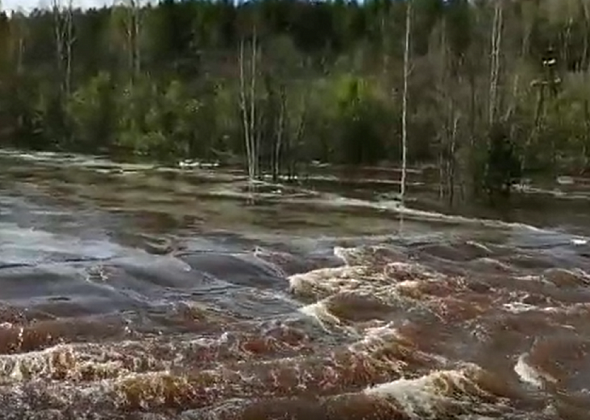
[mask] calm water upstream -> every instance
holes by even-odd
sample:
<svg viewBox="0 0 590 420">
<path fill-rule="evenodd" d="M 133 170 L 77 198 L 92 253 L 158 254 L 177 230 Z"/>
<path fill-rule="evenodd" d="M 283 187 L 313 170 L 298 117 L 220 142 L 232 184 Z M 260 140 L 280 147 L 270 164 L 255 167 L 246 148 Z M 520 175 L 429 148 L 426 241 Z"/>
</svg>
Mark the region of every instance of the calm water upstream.
<svg viewBox="0 0 590 420">
<path fill-rule="evenodd" d="M 547 419 L 590 419 L 590 243 L 589 185 L 583 180 L 527 189 L 516 198 L 517 208 L 503 214 L 504 221 L 464 208 L 461 215 L 445 215 L 434 206 L 434 189 L 419 171 L 410 174 L 412 201 L 401 211 L 387 193 L 396 190 L 393 173 L 348 176 L 356 181 L 338 182 L 337 177 L 317 177 L 305 187 L 263 186 L 253 201 L 242 176 L 228 171 L 163 169 L 142 165 L 121 165 L 89 157 L 1 152 L 0 163 L 0 419 L 278 420 Z"/>
</svg>

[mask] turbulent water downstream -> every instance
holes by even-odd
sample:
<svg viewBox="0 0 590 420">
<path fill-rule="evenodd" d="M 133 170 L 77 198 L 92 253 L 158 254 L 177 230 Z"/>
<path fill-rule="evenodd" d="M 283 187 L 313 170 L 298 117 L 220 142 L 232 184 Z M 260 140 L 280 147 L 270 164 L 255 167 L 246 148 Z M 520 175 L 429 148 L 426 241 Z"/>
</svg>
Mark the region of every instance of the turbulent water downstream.
<svg viewBox="0 0 590 420">
<path fill-rule="evenodd" d="M 254 199 L 245 189 L 243 176 L 225 171 L 161 169 L 72 156 L 2 153 L 0 161 L 0 419 L 150 419 L 260 420 L 265 419 L 343 420 L 478 419 L 589 419 L 590 403 L 590 247 L 584 235 L 590 228 L 583 211 L 577 219 L 571 209 L 587 199 L 582 186 L 576 191 L 528 189 L 531 196 L 545 192 L 544 200 L 565 201 L 543 218 L 523 210 L 512 223 L 426 211 L 418 198 L 429 195 L 418 171 L 411 176 L 416 205 L 401 210 L 379 190 L 396 190 L 395 184 L 374 181 L 345 187 L 330 177 L 318 178 L 315 187 L 264 186 Z"/>
</svg>

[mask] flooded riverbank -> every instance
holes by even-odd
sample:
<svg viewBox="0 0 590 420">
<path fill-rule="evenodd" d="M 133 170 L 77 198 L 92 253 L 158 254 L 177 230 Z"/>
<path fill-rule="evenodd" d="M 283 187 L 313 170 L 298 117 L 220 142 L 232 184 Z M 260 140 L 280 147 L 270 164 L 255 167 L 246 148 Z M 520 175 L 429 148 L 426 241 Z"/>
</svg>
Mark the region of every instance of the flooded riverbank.
<svg viewBox="0 0 590 420">
<path fill-rule="evenodd" d="M 120 164 L 80 156 L 3 154 L 0 158 L 0 393 L 1 419 L 268 419 L 320 419 L 585 419 L 590 411 L 590 325 L 590 245 L 586 242 L 590 221 L 582 210 L 586 187 L 528 189 L 507 221 L 465 214 L 443 214 L 425 206 L 433 191 L 416 170 L 411 176 L 412 196 L 406 209 L 387 196 L 388 179 L 343 186 L 339 179 L 325 177 L 301 186 L 266 185 L 253 197 L 242 174 L 214 169 L 184 170 Z M 535 199 L 552 211 L 534 211 Z"/>
</svg>

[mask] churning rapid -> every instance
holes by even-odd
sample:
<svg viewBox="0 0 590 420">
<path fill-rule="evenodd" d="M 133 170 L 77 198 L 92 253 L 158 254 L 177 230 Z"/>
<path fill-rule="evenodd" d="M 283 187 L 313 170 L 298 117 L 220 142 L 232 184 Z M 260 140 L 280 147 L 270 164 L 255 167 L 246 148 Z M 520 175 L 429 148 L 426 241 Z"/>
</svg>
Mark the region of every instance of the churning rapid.
<svg viewBox="0 0 590 420">
<path fill-rule="evenodd" d="M 582 234 L 584 226 L 544 229 L 526 225 L 400 209 L 388 201 L 369 199 L 354 189 L 350 195 L 275 186 L 262 193 L 255 204 L 240 188 L 244 179 L 232 173 L 163 170 L 73 157 L 19 154 L 3 156 L 0 188 L 0 419 L 76 420 L 80 419 L 219 420 L 302 419 L 306 420 L 519 419 L 588 419 L 590 402 L 590 247 Z M 401 231 L 399 215 L 406 217 Z"/>
</svg>

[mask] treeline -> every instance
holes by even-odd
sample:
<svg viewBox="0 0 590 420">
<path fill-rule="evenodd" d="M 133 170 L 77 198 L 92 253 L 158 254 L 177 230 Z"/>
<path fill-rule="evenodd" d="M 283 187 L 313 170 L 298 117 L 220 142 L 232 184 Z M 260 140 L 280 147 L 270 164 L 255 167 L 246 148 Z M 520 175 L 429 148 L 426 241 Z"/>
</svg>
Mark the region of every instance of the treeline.
<svg viewBox="0 0 590 420">
<path fill-rule="evenodd" d="M 277 175 L 296 172 L 299 164 L 313 161 L 353 164 L 391 163 L 400 161 L 404 46 L 408 2 L 412 1 L 408 81 L 408 162 L 438 162 L 441 172 L 441 193 L 450 196 L 457 186 L 473 185 L 501 191 L 523 173 L 582 172 L 588 168 L 590 155 L 590 0 L 404 0 L 326 1 L 262 0 L 240 3 L 227 1 L 165 0 L 155 6 L 131 0 L 97 10 L 80 10 L 57 0 L 47 9 L 0 15 L 0 143 L 5 146 L 143 156 L 169 161 L 190 158 L 248 163 L 251 167 Z"/>
</svg>

